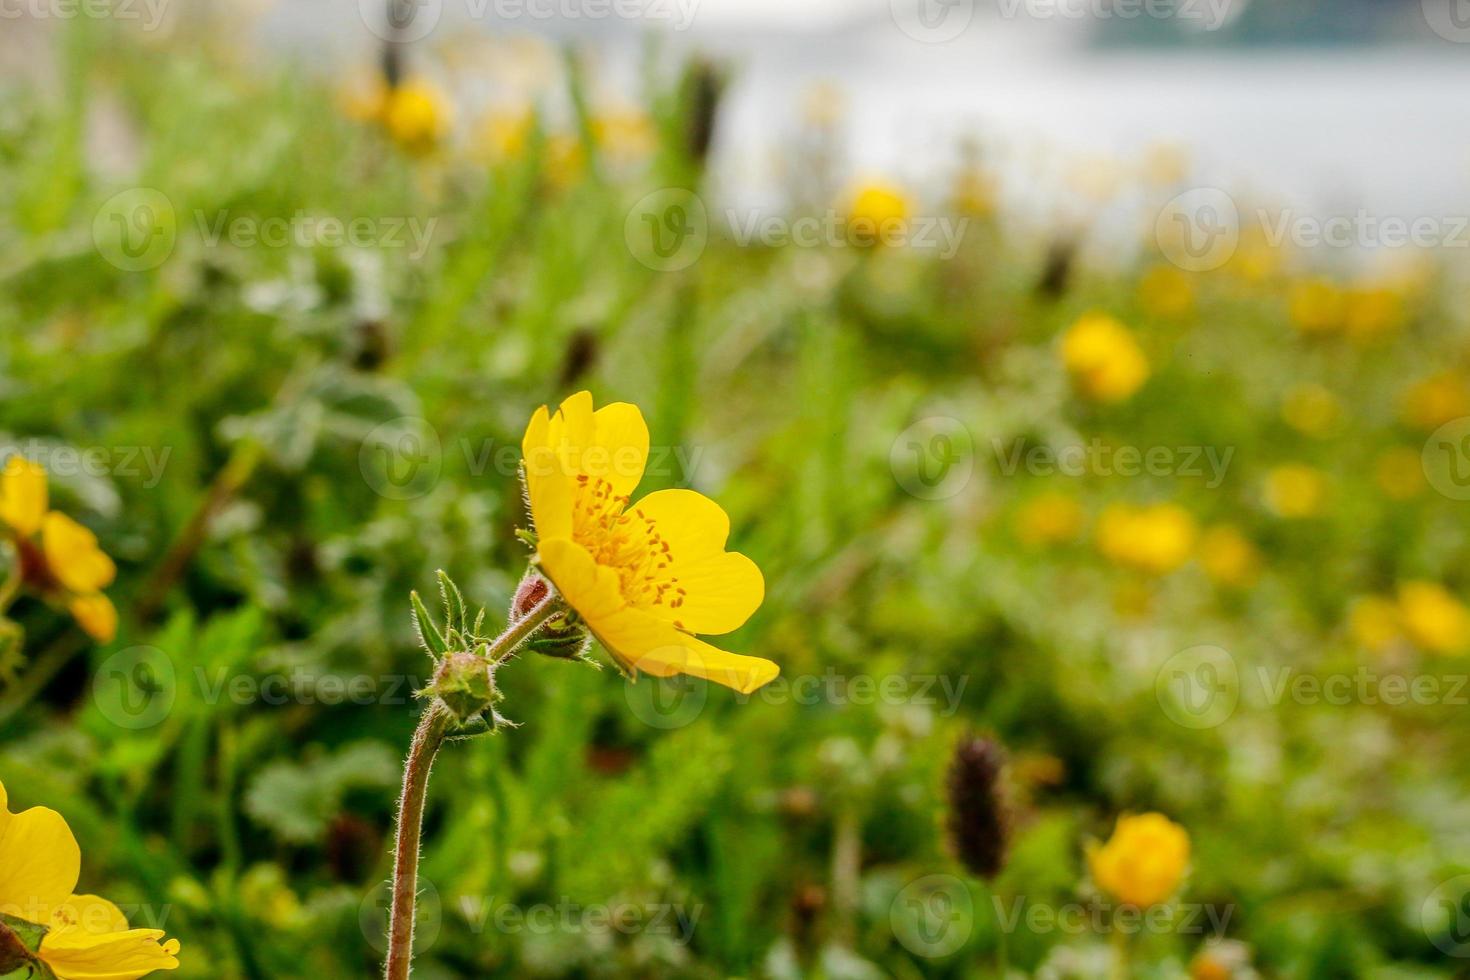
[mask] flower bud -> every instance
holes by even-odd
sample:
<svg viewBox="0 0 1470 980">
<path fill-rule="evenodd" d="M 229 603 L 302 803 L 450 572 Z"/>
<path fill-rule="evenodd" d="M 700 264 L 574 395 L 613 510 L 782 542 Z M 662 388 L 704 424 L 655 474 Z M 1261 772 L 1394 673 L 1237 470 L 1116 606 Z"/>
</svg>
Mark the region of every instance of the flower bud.
<svg viewBox="0 0 1470 980">
<path fill-rule="evenodd" d="M 591 638 L 586 627 L 566 614 L 551 617 L 527 644 L 528 649 L 549 656 L 567 659 L 576 659 L 584 655 Z M 532 568 L 524 576 L 515 593 L 510 614 L 512 621 L 521 619 L 532 611 L 552 593 L 551 583 Z"/>
<path fill-rule="evenodd" d="M 4 921 L 0 921 L 0 976 L 6 976 L 19 971 L 33 962 L 33 956 L 21 939 Z"/>
<path fill-rule="evenodd" d="M 450 652 L 442 658 L 429 691 L 448 708 L 459 724 L 464 725 L 477 716 L 493 714 L 493 707 L 500 697 L 494 683 L 493 667 L 484 657 L 472 652 Z"/>
</svg>

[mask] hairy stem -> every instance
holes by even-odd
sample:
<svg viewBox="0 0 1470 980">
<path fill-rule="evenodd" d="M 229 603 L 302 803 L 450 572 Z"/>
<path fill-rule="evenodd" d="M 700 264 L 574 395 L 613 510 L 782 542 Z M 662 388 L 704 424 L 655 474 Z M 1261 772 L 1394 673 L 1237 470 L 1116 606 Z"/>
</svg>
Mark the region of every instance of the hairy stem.
<svg viewBox="0 0 1470 980">
<path fill-rule="evenodd" d="M 422 822 L 430 774 L 435 758 L 451 728 L 452 714 L 437 698 L 424 712 L 414 738 L 405 766 L 403 784 L 398 813 L 386 973 L 387 980 L 406 980 L 410 975 Z M 507 659 L 543 625 L 566 608 L 559 596 L 552 593 L 523 617 L 514 621 L 488 646 L 488 657 L 493 663 Z"/>
</svg>

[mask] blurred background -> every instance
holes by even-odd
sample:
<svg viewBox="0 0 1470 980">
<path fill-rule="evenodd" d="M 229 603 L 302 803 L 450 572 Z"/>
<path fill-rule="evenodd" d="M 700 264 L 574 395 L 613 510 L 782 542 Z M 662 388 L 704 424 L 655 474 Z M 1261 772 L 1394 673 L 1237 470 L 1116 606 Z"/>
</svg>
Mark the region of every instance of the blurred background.
<svg viewBox="0 0 1470 980">
<path fill-rule="evenodd" d="M 642 407 L 654 444 L 642 491 L 689 486 L 718 499 L 768 584 L 762 609 L 722 647 L 775 659 L 783 677 L 753 696 L 527 655 L 499 673 L 514 730 L 448 745 L 429 793 L 417 976 L 1368 978 L 1470 977 L 1470 735 L 1463 718 L 1470 691 L 1470 334 L 1465 301 L 1470 220 L 1470 9 L 1460 0 L 360 0 L 0 0 L 0 449 L 46 468 L 52 507 L 87 526 L 115 563 L 115 628 L 26 565 L 26 535 L 7 530 L 9 582 L 0 595 L 0 773 L 11 806 L 59 809 L 82 842 L 82 885 L 183 942 L 179 977 L 373 976 L 380 970 L 396 789 L 428 669 L 407 605 L 446 569 L 498 627 L 526 563 L 518 442 L 532 410 L 582 389 Z M 1135 860 L 1173 885 L 1143 919 L 1092 869 L 1121 815 L 1161 812 L 1188 833 L 1190 859 L 1175 878 L 1148 849 Z M 999 747 L 1005 842 L 962 819 L 978 793 L 954 747 L 973 736 Z M 981 844 L 1003 854 L 997 874 L 965 858 Z"/>
</svg>

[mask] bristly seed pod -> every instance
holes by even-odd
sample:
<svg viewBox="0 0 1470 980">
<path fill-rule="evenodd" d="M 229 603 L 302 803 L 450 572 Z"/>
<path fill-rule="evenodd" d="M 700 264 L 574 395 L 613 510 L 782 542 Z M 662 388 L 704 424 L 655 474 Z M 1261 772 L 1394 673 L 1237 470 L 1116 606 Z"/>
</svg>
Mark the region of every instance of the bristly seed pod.
<svg viewBox="0 0 1470 980">
<path fill-rule="evenodd" d="M 994 879 L 1006 862 L 1010 829 L 1010 816 L 1001 781 L 1004 756 L 1000 747 L 991 740 L 968 735 L 957 744 L 948 773 L 947 785 L 949 804 L 947 827 L 953 852 L 972 873 L 985 880 Z"/>
</svg>

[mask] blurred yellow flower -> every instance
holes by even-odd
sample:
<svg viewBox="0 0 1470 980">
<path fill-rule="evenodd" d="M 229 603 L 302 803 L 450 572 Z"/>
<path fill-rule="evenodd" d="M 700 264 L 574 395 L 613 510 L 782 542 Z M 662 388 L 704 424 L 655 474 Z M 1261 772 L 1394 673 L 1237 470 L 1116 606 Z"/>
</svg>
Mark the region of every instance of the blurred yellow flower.
<svg viewBox="0 0 1470 980">
<path fill-rule="evenodd" d="M 1242 587 L 1253 583 L 1259 572 L 1262 557 L 1254 544 L 1237 529 L 1229 525 L 1219 525 L 1209 528 L 1202 534 L 1199 545 L 1199 559 L 1207 575 L 1217 584 L 1229 587 Z"/>
<path fill-rule="evenodd" d="M 1059 491 L 1050 491 L 1038 495 L 1023 504 L 1017 516 L 1017 536 L 1025 543 L 1035 545 L 1052 544 L 1075 540 L 1082 528 L 1084 517 L 1082 508 L 1076 497 Z"/>
<path fill-rule="evenodd" d="M 0 517 L 18 554 L 23 581 L 45 599 L 65 606 L 84 631 L 100 642 L 110 642 L 116 633 L 117 617 L 115 608 L 102 592 L 115 578 L 115 565 L 101 549 L 93 532 L 60 512 L 50 510 L 46 471 L 40 466 L 18 455 L 11 455 L 0 474 Z"/>
<path fill-rule="evenodd" d="M 601 152 L 605 154 L 614 165 L 627 165 L 645 160 L 653 154 L 657 144 L 657 135 L 653 122 L 647 114 L 637 109 L 602 110 L 591 119 L 592 136 Z"/>
<path fill-rule="evenodd" d="M 1426 431 L 1432 430 L 1450 421 L 1470 414 L 1470 393 L 1463 378 L 1453 372 L 1443 372 L 1421 380 L 1413 385 L 1404 393 L 1401 408 L 1401 416 L 1408 425 Z"/>
<path fill-rule="evenodd" d="M 1183 316 L 1192 310 L 1194 303 L 1194 286 L 1189 274 L 1171 264 L 1157 263 L 1149 268 L 1140 281 L 1138 288 L 1139 301 L 1145 312 L 1153 316 L 1168 318 L 1175 318 Z"/>
<path fill-rule="evenodd" d="M 1190 153 L 1187 148 L 1177 144 L 1162 142 L 1154 142 L 1145 148 L 1140 168 L 1142 175 L 1147 182 L 1161 186 L 1178 184 L 1188 176 L 1191 165 Z"/>
<path fill-rule="evenodd" d="M 1196 538 L 1196 525 L 1191 515 L 1178 505 L 1166 503 L 1143 506 L 1116 503 L 1108 506 L 1099 519 L 1096 536 L 1099 549 L 1105 557 L 1120 565 L 1155 574 L 1162 574 L 1174 570 L 1189 560 Z"/>
<path fill-rule="evenodd" d="M 824 81 L 811 84 L 803 94 L 801 102 L 802 116 L 808 125 L 818 128 L 830 128 L 839 123 L 844 113 L 846 102 L 844 94 L 834 83 Z"/>
<path fill-rule="evenodd" d="M 1314 516 L 1320 513 L 1326 501 L 1328 490 L 1327 478 L 1319 469 L 1302 464 L 1285 464 L 1274 468 L 1267 475 L 1265 489 L 1265 500 L 1270 509 L 1279 516 L 1286 518 L 1305 518 Z"/>
<path fill-rule="evenodd" d="M 475 147 L 482 157 L 494 165 L 521 158 L 528 148 L 535 121 L 535 114 L 528 108 L 492 111 L 485 116 L 479 125 Z"/>
<path fill-rule="evenodd" d="M 537 543 L 537 560 L 543 572 L 607 650 L 627 670 L 661 677 L 687 673 L 748 693 L 776 678 L 780 668 L 769 660 L 727 653 L 699 640 L 694 634 L 726 634 L 742 625 L 764 599 L 762 573 L 747 556 L 724 550 L 730 521 L 719 505 L 695 491 L 683 489 L 656 490 L 633 505 L 629 496 L 643 476 L 649 449 L 649 431 L 636 405 L 612 403 L 594 411 L 591 394 L 584 391 L 567 398 L 554 415 L 543 405 L 532 416 L 523 439 L 524 474 Z"/>
<path fill-rule="evenodd" d="M 1285 394 L 1281 409 L 1282 417 L 1291 427 L 1304 434 L 1319 438 L 1328 435 L 1340 417 L 1341 409 L 1339 401 L 1331 391 L 1319 384 L 1303 383 L 1294 386 Z"/>
<path fill-rule="evenodd" d="M 1123 904 L 1145 908 L 1166 901 L 1178 890 L 1188 867 L 1190 856 L 1190 839 L 1185 829 L 1157 812 L 1120 817 L 1112 837 L 1103 845 L 1091 844 L 1088 849 L 1087 857 L 1094 885 Z"/>
<path fill-rule="evenodd" d="M 1427 485 L 1420 451 L 1408 447 L 1396 446 L 1388 449 L 1378 456 L 1374 468 L 1375 481 L 1384 494 L 1391 500 L 1400 501 L 1411 499 L 1423 491 Z"/>
<path fill-rule="evenodd" d="M 1398 591 L 1398 612 L 1404 631 L 1417 646 L 1431 652 L 1445 654 L 1464 653 L 1470 646 L 1470 610 L 1441 585 L 1428 581 L 1408 581 L 1400 584 Z"/>
<path fill-rule="evenodd" d="M 380 115 L 382 125 L 392 140 L 406 152 L 415 155 L 425 155 L 437 149 L 450 132 L 452 112 L 448 99 L 439 89 L 425 80 L 414 79 L 388 90 L 384 95 Z"/>
<path fill-rule="evenodd" d="M 1273 242 L 1259 223 L 1250 223 L 1241 228 L 1238 244 L 1227 266 L 1239 279 L 1253 285 L 1257 285 L 1273 279 L 1281 272 L 1283 261 L 1283 249 Z"/>
<path fill-rule="evenodd" d="M 44 975 L 43 963 L 58 980 L 135 980 L 157 970 L 177 969 L 178 940 L 165 940 L 162 929 L 129 929 L 124 915 L 114 904 L 98 896 L 74 893 L 80 874 L 80 849 L 64 818 L 54 810 L 38 807 L 11 814 L 5 787 L 0 782 L 0 914 L 10 919 L 0 918 L 0 970 L 6 975 Z M 34 950 L 25 941 L 26 925 L 46 929 Z"/>
<path fill-rule="evenodd" d="M 1368 341 L 1400 329 L 1407 320 L 1402 297 L 1398 291 L 1385 287 L 1366 286 L 1350 289 L 1346 301 L 1344 326 L 1349 336 L 1358 341 Z"/>
<path fill-rule="evenodd" d="M 1320 334 L 1337 330 L 1343 326 L 1346 314 L 1347 296 L 1334 282 L 1319 278 L 1301 281 L 1293 284 L 1289 294 L 1289 309 L 1291 320 L 1298 330 L 1305 334 Z"/>
<path fill-rule="evenodd" d="M 863 245 L 873 245 L 882 242 L 885 236 L 902 227 L 909 217 L 911 205 L 909 199 L 903 190 L 895 185 L 878 182 L 871 182 L 862 186 L 853 194 L 848 210 L 849 234 L 856 243 Z"/>
<path fill-rule="evenodd" d="M 954 208 L 961 214 L 976 217 L 987 217 L 995 212 L 998 196 L 998 181 L 994 175 L 977 167 L 970 167 L 959 174 L 954 180 L 953 191 Z"/>
<path fill-rule="evenodd" d="M 1090 313 L 1081 317 L 1063 336 L 1061 350 L 1063 362 L 1078 390 L 1088 397 L 1098 401 L 1112 403 L 1125 400 L 1138 390 L 1149 376 L 1149 364 L 1143 352 L 1128 329 L 1114 318 L 1101 313 Z"/>
<path fill-rule="evenodd" d="M 1369 595 L 1360 597 L 1354 601 L 1349 610 L 1348 630 L 1356 643 L 1372 652 L 1382 652 L 1397 640 L 1400 634 L 1399 608 L 1396 603 L 1386 597 Z"/>
</svg>

